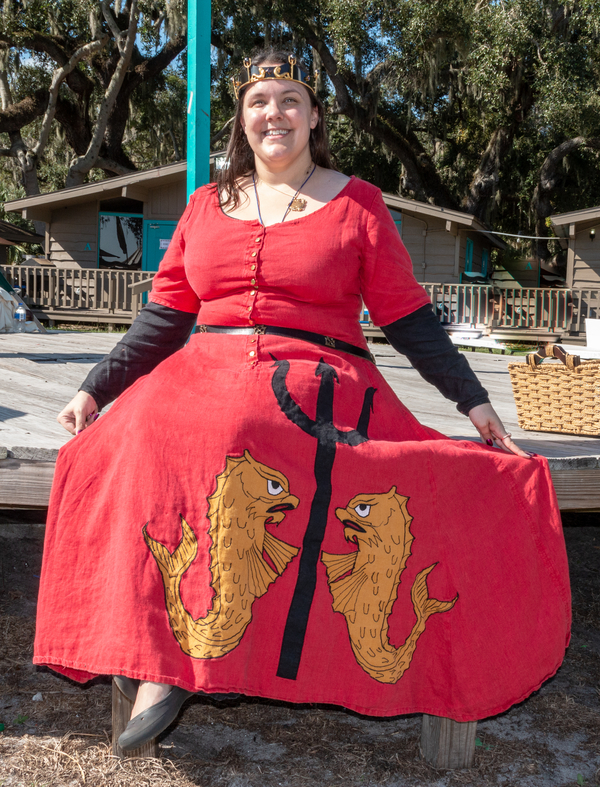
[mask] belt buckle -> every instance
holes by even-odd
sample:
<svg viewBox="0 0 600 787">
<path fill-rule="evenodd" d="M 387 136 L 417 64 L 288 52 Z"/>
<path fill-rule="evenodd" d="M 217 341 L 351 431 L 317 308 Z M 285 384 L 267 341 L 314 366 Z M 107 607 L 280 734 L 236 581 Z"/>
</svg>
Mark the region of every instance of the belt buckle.
<svg viewBox="0 0 600 787">
<path fill-rule="evenodd" d="M 264 325 L 257 325 L 255 326 L 254 327 L 254 334 L 263 335 L 267 334 L 266 333 L 266 326 Z"/>
<path fill-rule="evenodd" d="M 336 347 L 336 342 L 335 338 L 327 336 L 324 336 L 325 341 L 325 345 L 329 347 L 334 348 Z"/>
<path fill-rule="evenodd" d="M 198 324 L 196 329 L 198 333 L 207 333 L 207 325 L 205 324 L 200 324 L 199 326 Z"/>
</svg>

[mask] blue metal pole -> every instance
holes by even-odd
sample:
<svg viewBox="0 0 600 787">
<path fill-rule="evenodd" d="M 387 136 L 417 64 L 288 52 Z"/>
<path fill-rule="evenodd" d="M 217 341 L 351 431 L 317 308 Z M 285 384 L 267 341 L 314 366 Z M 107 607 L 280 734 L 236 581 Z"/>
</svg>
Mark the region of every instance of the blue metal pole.
<svg viewBox="0 0 600 787">
<path fill-rule="evenodd" d="M 187 127 L 187 198 L 200 186 L 209 181 L 210 125 L 210 78 L 211 52 L 210 48 L 211 32 L 211 0 L 188 0 L 188 45 L 187 49 L 188 65 L 187 73 L 188 83 Z"/>
</svg>

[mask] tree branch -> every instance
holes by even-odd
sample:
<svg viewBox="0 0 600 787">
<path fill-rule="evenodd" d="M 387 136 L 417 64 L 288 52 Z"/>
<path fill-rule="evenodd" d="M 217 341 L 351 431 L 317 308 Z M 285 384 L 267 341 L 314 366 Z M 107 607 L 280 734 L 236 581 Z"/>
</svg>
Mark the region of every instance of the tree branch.
<svg viewBox="0 0 600 787">
<path fill-rule="evenodd" d="M 121 41 L 124 33 L 119 27 L 110 7 L 110 0 L 102 0 L 101 7 L 103 15 L 122 55 L 121 45 Z"/>
<path fill-rule="evenodd" d="M 57 103 L 56 120 L 62 127 L 69 145 L 70 145 L 76 155 L 80 156 L 84 155 L 88 147 L 92 137 L 91 127 L 86 113 L 81 110 L 80 106 L 64 97 L 59 95 Z"/>
<path fill-rule="evenodd" d="M 378 107 L 378 90 L 362 96 L 365 106 L 353 100 L 350 90 L 361 96 L 361 91 L 355 74 L 346 70 L 342 72 L 338 67 L 337 61 L 313 22 L 302 30 L 307 42 L 318 54 L 334 87 L 337 106 L 334 114 L 342 114 L 349 118 L 357 128 L 366 132 L 382 143 L 400 160 L 406 171 L 408 187 L 417 199 L 425 201 L 433 198 L 436 204 L 442 207 L 456 209 L 458 206 L 439 176 L 431 159 L 414 133 L 407 135 L 402 133 L 397 127 L 396 118 Z M 392 65 L 385 63 L 373 75 L 373 83 L 389 69 Z"/>
<path fill-rule="evenodd" d="M 225 136 L 230 126 L 234 122 L 235 116 L 227 121 L 223 126 L 210 140 L 210 146 L 211 148 Z"/>
<path fill-rule="evenodd" d="M 34 95 L 25 98 L 16 104 L 13 104 L 0 112 L 0 133 L 6 133 L 19 132 L 22 128 L 30 123 L 44 113 L 47 102 L 47 90 L 40 89 L 35 91 Z"/>
<path fill-rule="evenodd" d="M 509 109 L 507 122 L 494 130 L 471 182 L 468 196 L 464 200 L 463 208 L 484 222 L 487 218 L 486 212 L 496 191 L 501 167 L 504 159 L 511 147 L 519 126 L 524 123 L 533 105 L 534 97 L 527 75 L 521 74 L 521 80 L 515 97 Z"/>
<path fill-rule="evenodd" d="M 234 47 L 227 44 L 221 35 L 213 31 L 211 34 L 211 44 L 216 48 L 226 53 L 231 58 L 235 53 Z"/>
<path fill-rule="evenodd" d="M 121 55 L 106 92 L 98 116 L 92 139 L 84 156 L 80 156 L 71 163 L 66 185 L 71 186 L 78 185 L 82 182 L 85 175 L 93 166 L 99 154 L 110 113 L 114 106 L 125 77 L 127 69 L 131 60 L 137 32 L 138 16 L 137 0 L 132 0 L 127 34 L 124 47 L 119 46 Z M 104 7 L 108 0 L 103 0 Z"/>
<path fill-rule="evenodd" d="M 65 40 L 58 36 L 50 36 L 34 31 L 27 31 L 27 33 L 11 36 L 0 34 L 0 42 L 13 49 L 22 50 L 30 50 L 37 53 L 47 55 L 60 67 L 65 66 L 70 58 Z M 93 84 L 85 74 L 77 70 L 70 74 L 67 80 L 68 85 L 75 93 L 84 95 L 93 89 Z"/>
<path fill-rule="evenodd" d="M 187 43 L 187 39 L 186 35 L 181 35 L 176 38 L 168 41 L 165 45 L 157 54 L 150 58 L 135 66 L 134 71 L 136 81 L 134 88 L 140 83 L 149 79 L 160 73 L 185 49 Z M 133 79 L 131 75 L 129 79 Z"/>
<path fill-rule="evenodd" d="M 0 101 L 2 110 L 8 109 L 13 103 L 12 95 L 8 79 L 8 72 L 3 68 L 0 72 Z"/>
<path fill-rule="evenodd" d="M 55 70 L 53 76 L 51 85 L 49 91 L 49 98 L 38 141 L 32 151 L 32 155 L 38 158 L 41 156 L 47 144 L 49 137 L 52 123 L 55 117 L 59 90 L 62 83 L 73 70 L 80 61 L 91 54 L 104 46 L 108 40 L 108 36 L 106 35 L 100 39 L 89 43 L 78 49 L 64 66 Z"/>
<path fill-rule="evenodd" d="M 559 166 L 566 156 L 580 147 L 600 148 L 600 138 L 588 138 L 581 136 L 566 140 L 552 150 L 547 156 L 540 169 L 538 179 L 531 202 L 531 207 L 536 217 L 535 234 L 539 237 L 548 236 L 548 228 L 545 220 L 552 214 L 553 210 L 551 199 L 552 192 L 558 187 L 560 180 Z M 548 259 L 550 255 L 547 240 L 538 240 L 536 244 L 538 256 L 542 259 Z"/>
<path fill-rule="evenodd" d="M 109 158 L 98 156 L 94 166 L 117 175 L 125 175 L 137 171 L 134 169 L 126 167 L 115 161 Z"/>
</svg>

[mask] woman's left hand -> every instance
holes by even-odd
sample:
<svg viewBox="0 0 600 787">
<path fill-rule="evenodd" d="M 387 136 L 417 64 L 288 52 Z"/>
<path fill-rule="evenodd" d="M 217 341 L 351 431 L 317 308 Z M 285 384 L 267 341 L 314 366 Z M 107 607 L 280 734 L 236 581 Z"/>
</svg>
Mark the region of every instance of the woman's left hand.
<svg viewBox="0 0 600 787">
<path fill-rule="evenodd" d="M 525 458 L 530 458 L 534 455 L 522 450 L 512 441 L 510 433 L 508 433 L 491 404 L 487 403 L 474 407 L 469 411 L 468 416 L 480 434 L 484 442 L 489 445 L 493 445 L 515 455 Z"/>
</svg>

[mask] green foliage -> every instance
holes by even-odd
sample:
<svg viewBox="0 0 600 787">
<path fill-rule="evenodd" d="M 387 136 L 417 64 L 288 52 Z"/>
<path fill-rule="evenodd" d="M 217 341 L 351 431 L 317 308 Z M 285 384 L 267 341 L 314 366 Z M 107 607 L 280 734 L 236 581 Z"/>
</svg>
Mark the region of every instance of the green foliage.
<svg viewBox="0 0 600 787">
<path fill-rule="evenodd" d="M 600 188 L 600 6 L 597 0 L 444 0 L 298 0 L 293 4 L 279 0 L 213 0 L 211 133 L 216 136 L 236 110 L 229 82 L 244 55 L 265 44 L 294 48 L 319 75 L 319 89 L 326 106 L 329 129 L 336 160 L 342 171 L 369 179 L 386 190 L 456 208 L 467 208 L 503 231 L 530 234 L 545 223 L 548 207 L 539 196 L 540 172 L 558 146 L 570 139 L 582 139 L 554 163 L 547 191 L 551 211 L 558 212 L 597 205 Z M 7 0 L 0 15 L 0 46 L 15 103 L 48 86 L 57 61 L 50 46 L 41 49 L 32 45 L 34 34 L 42 34 L 69 53 L 93 38 L 94 30 L 106 29 L 95 0 Z M 121 163 L 130 167 L 146 168 L 185 157 L 186 84 L 185 52 L 127 95 L 128 116 L 121 133 Z M 186 0 L 140 0 L 140 20 L 131 70 L 139 67 L 185 29 Z M 88 127 L 92 130 L 116 48 L 113 39 L 103 51 L 76 66 L 90 92 L 77 93 L 68 79 L 61 89 L 61 98 L 86 111 Z M 62 186 L 74 151 L 65 123 L 55 122 L 44 158 L 38 168 L 40 187 L 46 191 Z M 22 130 L 25 139 L 35 141 L 41 122 L 39 117 Z M 0 184 L 12 182 L 14 168 L 0 175 Z M 117 22 L 125 30 L 128 16 L 122 13 Z M 215 145 L 220 149 L 228 143 L 226 134 Z M 8 134 L 0 134 L 3 146 L 9 146 Z M 102 170 L 92 170 L 90 177 L 104 177 Z"/>
<path fill-rule="evenodd" d="M 567 3 L 550 0 L 447 0 L 443 3 L 426 0 L 303 0 L 291 6 L 282 2 L 237 3 L 215 0 L 213 7 L 213 32 L 218 51 L 213 63 L 213 115 L 215 132 L 231 115 L 233 108 L 227 80 L 254 46 L 269 43 L 292 45 L 310 65 L 322 66 L 314 48 L 323 47 L 334 60 L 334 67 L 321 68 L 323 93 L 336 160 L 343 171 L 370 179 L 382 188 L 453 207 L 465 207 L 504 231 L 533 234 L 545 208 L 534 201 L 542 167 L 553 150 L 566 140 L 581 136 L 580 146 L 556 163 L 550 199 L 554 212 L 585 207 L 598 203 L 600 160 L 594 141 L 600 138 L 600 4 L 591 0 L 573 0 Z M 342 75 L 343 89 L 333 82 Z M 428 167 L 431 175 L 418 180 Z"/>
<path fill-rule="evenodd" d="M 379 143 L 375 141 L 366 134 L 356 130 L 348 119 L 342 117 L 338 117 L 330 121 L 329 130 L 330 143 L 334 153 L 336 166 L 344 173 L 356 176 L 379 185 L 382 190 L 393 193 L 398 192 L 401 174 L 400 162 L 396 159 Z"/>
<path fill-rule="evenodd" d="M 112 23 L 104 17 L 100 4 L 94 0 L 5 0 L 0 13 L 0 75 L 2 99 L 0 114 L 0 144 L 8 156 L 19 161 L 28 194 L 64 187 L 67 174 L 71 175 L 73 162 L 86 153 L 97 124 L 106 129 L 100 151 L 104 173 L 119 175 L 140 165 L 144 168 L 184 156 L 185 86 L 177 57 L 185 46 L 186 0 L 141 0 L 133 53 L 116 101 L 105 121 L 100 114 L 104 99 L 119 60 L 119 53 L 115 37 L 115 24 L 124 34 L 130 23 L 131 3 L 112 1 Z M 61 83 L 56 112 L 47 143 L 40 145 L 43 114 L 48 100 L 45 96 L 58 69 L 66 65 L 76 52 L 93 41 L 103 44 L 81 59 Z M 89 171 L 86 178 L 93 180 L 103 173 Z M 14 117 L 23 117 L 16 131 Z"/>
<path fill-rule="evenodd" d="M 130 104 L 130 117 L 124 139 L 124 145 L 130 158 L 139 169 L 165 164 L 185 158 L 187 85 L 184 75 L 177 69 L 172 68 L 153 80 L 144 83 L 134 92 Z"/>
</svg>

